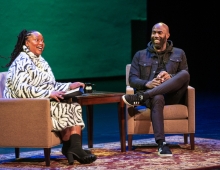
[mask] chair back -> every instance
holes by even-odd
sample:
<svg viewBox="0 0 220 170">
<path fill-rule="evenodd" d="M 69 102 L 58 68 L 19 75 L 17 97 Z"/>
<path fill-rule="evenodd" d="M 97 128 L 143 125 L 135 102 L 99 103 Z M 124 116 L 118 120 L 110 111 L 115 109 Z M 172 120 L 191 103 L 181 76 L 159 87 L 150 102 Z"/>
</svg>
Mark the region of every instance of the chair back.
<svg viewBox="0 0 220 170">
<path fill-rule="evenodd" d="M 0 72 L 0 98 L 3 98 L 3 93 L 5 86 L 7 72 Z"/>
<path fill-rule="evenodd" d="M 130 85 L 129 82 L 129 75 L 131 64 L 127 64 L 126 67 L 126 85 L 129 86 Z"/>
</svg>

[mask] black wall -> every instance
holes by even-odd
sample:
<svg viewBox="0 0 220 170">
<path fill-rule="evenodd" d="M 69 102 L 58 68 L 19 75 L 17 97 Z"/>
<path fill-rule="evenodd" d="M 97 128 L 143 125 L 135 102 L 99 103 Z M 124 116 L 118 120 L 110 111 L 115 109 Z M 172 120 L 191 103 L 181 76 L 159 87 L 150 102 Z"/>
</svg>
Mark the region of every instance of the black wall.
<svg viewBox="0 0 220 170">
<path fill-rule="evenodd" d="M 218 15 L 220 10 L 218 4 L 217 6 L 217 1 L 211 0 L 203 2 L 194 0 L 192 4 L 191 1 L 180 0 L 176 1 L 172 0 L 147 0 L 147 32 L 148 42 L 150 39 L 151 29 L 154 24 L 158 22 L 164 22 L 169 26 L 171 35 L 169 39 L 173 41 L 174 46 L 181 48 L 185 51 L 188 60 L 189 70 L 191 76 L 191 80 L 190 85 L 194 86 L 198 92 L 200 90 L 205 91 L 220 91 L 219 88 L 220 60 L 219 49 L 220 43 L 220 38 L 219 34 L 220 30 L 220 26 L 219 19 Z"/>
<path fill-rule="evenodd" d="M 131 38 L 132 36 L 131 43 L 131 61 L 134 55 L 138 50 L 145 49 L 148 41 L 147 34 L 147 23 L 146 19 L 142 19 L 144 20 L 131 20 Z"/>
</svg>

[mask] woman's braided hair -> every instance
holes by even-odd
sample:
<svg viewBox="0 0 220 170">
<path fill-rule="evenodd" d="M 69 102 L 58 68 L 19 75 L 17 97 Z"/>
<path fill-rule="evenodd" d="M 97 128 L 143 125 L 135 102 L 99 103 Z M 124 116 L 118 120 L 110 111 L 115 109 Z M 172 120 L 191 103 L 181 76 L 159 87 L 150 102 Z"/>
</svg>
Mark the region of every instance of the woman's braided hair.
<svg viewBox="0 0 220 170">
<path fill-rule="evenodd" d="M 13 51 L 11 54 L 12 55 L 8 58 L 11 58 L 10 62 L 7 64 L 6 63 L 6 67 L 10 67 L 12 63 L 16 58 L 19 54 L 19 53 L 23 51 L 23 44 L 24 46 L 26 39 L 27 41 L 28 36 L 32 35 L 30 34 L 36 31 L 31 30 L 33 31 L 31 31 L 23 30 L 19 33 L 17 42 Z"/>
</svg>

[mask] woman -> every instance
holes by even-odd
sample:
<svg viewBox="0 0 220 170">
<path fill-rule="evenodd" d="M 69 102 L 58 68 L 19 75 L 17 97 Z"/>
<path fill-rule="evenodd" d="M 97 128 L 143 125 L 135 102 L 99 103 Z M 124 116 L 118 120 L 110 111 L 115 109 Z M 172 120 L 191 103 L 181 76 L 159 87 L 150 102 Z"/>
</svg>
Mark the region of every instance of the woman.
<svg viewBox="0 0 220 170">
<path fill-rule="evenodd" d="M 45 45 L 43 37 L 41 33 L 37 31 L 28 31 L 24 30 L 19 34 L 17 43 L 14 50 L 11 55 L 11 61 L 5 66 L 9 67 L 4 94 L 4 98 L 47 98 L 54 99 L 50 101 L 51 111 L 51 117 L 54 131 L 60 132 L 63 143 L 62 151 L 63 155 L 67 157 L 69 164 L 73 164 L 74 158 L 78 161 L 83 164 L 91 163 L 96 160 L 96 156 L 92 154 L 89 150 L 83 150 L 81 144 L 81 131 L 85 126 L 85 125 L 82 119 L 82 110 L 81 106 L 77 103 L 67 104 L 69 103 L 61 103 L 60 100 L 63 99 L 63 96 L 66 91 L 80 87 L 85 87 L 84 83 L 80 82 L 68 83 L 62 83 L 56 82 L 53 74 L 51 68 L 41 55 L 44 49 Z"/>
</svg>

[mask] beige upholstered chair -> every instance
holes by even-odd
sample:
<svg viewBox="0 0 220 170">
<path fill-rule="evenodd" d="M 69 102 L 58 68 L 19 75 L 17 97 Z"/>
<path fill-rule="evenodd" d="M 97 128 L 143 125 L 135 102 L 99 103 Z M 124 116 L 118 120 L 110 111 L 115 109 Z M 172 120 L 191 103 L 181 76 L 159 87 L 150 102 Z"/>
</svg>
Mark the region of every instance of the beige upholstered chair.
<svg viewBox="0 0 220 170">
<path fill-rule="evenodd" d="M 51 147 L 61 144 L 60 139 L 55 133 L 51 132 L 52 128 L 52 124 L 50 114 L 50 103 L 49 99 L 8 99 L 2 98 L 2 94 L 5 86 L 6 76 L 7 72 L 1 72 L 0 75 L 0 138 L 1 136 L 0 143 L 0 147 L 6 147 L 15 148 L 15 157 L 19 159 L 19 148 L 44 148 L 44 152 L 46 164 L 46 166 L 50 166 L 50 157 Z"/>
<path fill-rule="evenodd" d="M 185 105 L 176 104 L 174 105 L 166 105 L 164 108 L 164 122 L 165 134 L 184 134 L 184 144 L 188 143 L 188 136 L 189 134 L 190 138 L 191 149 L 194 150 L 194 145 L 195 123 L 195 90 L 193 87 L 189 86 L 188 85 L 188 89 L 185 100 Z M 132 151 L 132 136 L 136 134 L 153 134 L 153 129 L 151 120 L 150 115 L 150 109 L 142 110 L 143 111 L 138 111 L 132 107 L 127 105 L 126 108 L 126 121 L 127 125 L 128 143 L 128 149 Z M 134 89 L 129 86 L 129 80 L 130 64 L 126 64 L 126 94 L 134 94 Z"/>
</svg>

